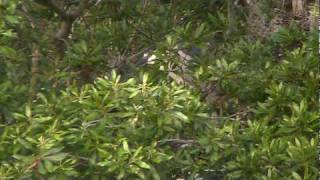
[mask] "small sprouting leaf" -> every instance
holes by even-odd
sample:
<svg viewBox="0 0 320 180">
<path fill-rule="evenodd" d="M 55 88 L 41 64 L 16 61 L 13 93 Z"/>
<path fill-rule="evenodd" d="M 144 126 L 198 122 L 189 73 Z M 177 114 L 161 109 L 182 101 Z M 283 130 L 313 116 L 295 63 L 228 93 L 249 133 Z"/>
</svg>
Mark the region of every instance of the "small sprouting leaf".
<svg viewBox="0 0 320 180">
<path fill-rule="evenodd" d="M 123 140 L 123 143 L 122 143 L 124 151 L 128 153 L 130 153 L 130 151 L 128 143 L 126 140 Z"/>
<path fill-rule="evenodd" d="M 144 74 L 143 77 L 142 82 L 145 86 L 148 80 L 148 74 Z"/>
<path fill-rule="evenodd" d="M 166 36 L 166 41 L 169 47 L 170 46 L 174 43 L 173 42 L 172 36 Z"/>
<path fill-rule="evenodd" d="M 314 138 L 312 138 L 310 142 L 311 147 L 312 146 L 315 146 L 316 143 L 314 142 L 316 142 Z"/>
<path fill-rule="evenodd" d="M 111 78 L 114 82 L 117 78 L 117 75 L 115 70 L 112 70 L 111 74 Z"/>
<path fill-rule="evenodd" d="M 25 108 L 25 112 L 26 118 L 27 116 L 30 120 L 32 115 L 31 109 L 32 108 L 28 105 L 27 104 Z"/>
<path fill-rule="evenodd" d="M 298 147 L 301 147 L 301 143 L 299 139 L 297 138 L 295 138 L 295 142 Z"/>
</svg>

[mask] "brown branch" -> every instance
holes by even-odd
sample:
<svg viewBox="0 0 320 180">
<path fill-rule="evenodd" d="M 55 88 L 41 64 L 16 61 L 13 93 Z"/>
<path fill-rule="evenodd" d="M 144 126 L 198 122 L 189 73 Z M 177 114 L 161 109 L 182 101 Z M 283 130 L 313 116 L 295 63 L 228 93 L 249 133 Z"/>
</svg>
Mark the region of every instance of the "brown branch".
<svg viewBox="0 0 320 180">
<path fill-rule="evenodd" d="M 62 40 L 67 39 L 71 32 L 73 21 L 67 20 L 63 20 L 60 22 L 60 26 L 57 32 L 56 33 L 55 38 L 58 40 Z"/>
<path fill-rule="evenodd" d="M 67 16 L 65 9 L 64 11 L 65 1 L 57 0 L 35 0 L 35 2 L 42 5 L 47 7 L 55 12 L 61 17 L 63 18 Z"/>
<path fill-rule="evenodd" d="M 61 20 L 60 19 L 59 27 L 54 36 L 56 49 L 60 54 L 61 58 L 64 54 L 65 48 L 66 48 L 65 44 L 65 40 L 68 39 L 69 36 L 72 32 L 72 27 L 75 20 L 81 16 L 85 10 L 89 8 L 90 6 L 94 5 L 94 1 L 86 0 L 81 0 L 78 6 L 73 6 L 69 8 L 66 7 L 66 1 L 64 0 L 35 0 L 35 2 L 44 6 L 45 6 L 54 12 L 57 13 Z"/>
<path fill-rule="evenodd" d="M 78 6 L 78 7 L 67 10 L 64 11 L 63 15 L 60 16 L 62 20 L 61 21 L 60 27 L 55 37 L 59 40 L 63 40 L 68 38 L 68 37 L 71 32 L 72 26 L 74 21 L 83 14 L 83 11 L 88 8 L 91 5 L 89 0 L 82 0 Z"/>
<path fill-rule="evenodd" d="M 36 45 L 35 44 L 32 50 L 31 68 L 31 76 L 29 86 L 29 96 L 28 101 L 29 107 L 32 107 L 32 103 L 36 93 L 36 86 L 38 75 L 38 67 L 40 60 L 40 50 L 38 46 Z"/>
<path fill-rule="evenodd" d="M 68 12 L 67 13 L 67 17 L 73 19 L 75 19 L 79 17 L 80 15 L 81 17 L 81 15 L 85 9 L 86 9 L 91 5 L 89 0 L 82 0 L 79 5 L 79 6 L 74 9 L 72 9 Z"/>
<path fill-rule="evenodd" d="M 53 11 L 58 14 L 61 19 L 60 27 L 59 28 L 55 36 L 55 38 L 59 40 L 59 41 L 67 39 L 68 37 L 71 32 L 72 25 L 75 20 L 82 15 L 84 10 L 90 7 L 90 5 L 93 5 L 90 0 L 81 0 L 79 5 L 75 8 L 65 9 L 65 1 L 57 0 L 35 0 L 36 3 L 43 5 L 47 7 Z"/>
</svg>

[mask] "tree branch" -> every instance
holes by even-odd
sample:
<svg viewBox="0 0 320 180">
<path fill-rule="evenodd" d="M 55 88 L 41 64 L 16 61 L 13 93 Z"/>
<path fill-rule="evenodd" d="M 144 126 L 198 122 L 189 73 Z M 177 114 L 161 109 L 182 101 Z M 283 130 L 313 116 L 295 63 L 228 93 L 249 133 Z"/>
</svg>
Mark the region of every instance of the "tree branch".
<svg viewBox="0 0 320 180">
<path fill-rule="evenodd" d="M 70 12 L 67 12 L 67 17 L 74 19 L 78 18 L 83 12 L 86 9 L 90 6 L 89 0 L 82 0 L 79 5 L 79 6 L 74 9 L 71 9 Z"/>
<path fill-rule="evenodd" d="M 66 8 L 66 1 L 62 0 L 35 0 L 35 2 L 42 5 L 47 7 L 53 11 L 58 14 L 61 19 L 60 26 L 56 33 L 54 37 L 58 40 L 56 45 L 61 53 L 62 52 L 64 51 L 63 41 L 68 38 L 68 37 L 71 32 L 72 26 L 75 20 L 82 15 L 84 10 L 88 8 L 92 5 L 94 5 L 94 1 L 86 0 L 81 0 L 78 6 L 74 7 L 74 6 L 69 8 L 71 9 Z"/>
<path fill-rule="evenodd" d="M 56 0 L 35 0 L 36 3 L 40 4 L 49 8 L 58 14 L 60 17 L 65 18 L 67 17 L 66 11 L 64 10 L 65 2 L 66 1 Z"/>
</svg>

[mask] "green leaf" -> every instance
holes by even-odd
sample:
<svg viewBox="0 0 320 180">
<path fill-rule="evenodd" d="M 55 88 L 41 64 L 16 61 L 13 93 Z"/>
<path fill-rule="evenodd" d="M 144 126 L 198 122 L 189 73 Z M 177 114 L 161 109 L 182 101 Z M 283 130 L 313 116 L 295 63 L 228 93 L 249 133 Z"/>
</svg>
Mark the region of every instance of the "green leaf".
<svg viewBox="0 0 320 180">
<path fill-rule="evenodd" d="M 52 120 L 52 117 L 48 116 L 50 117 L 41 117 L 33 118 L 33 120 L 40 123 L 44 123 L 49 121 Z"/>
<path fill-rule="evenodd" d="M 156 180 L 160 180 L 161 179 L 159 174 L 154 167 L 151 167 L 150 170 L 152 174 L 153 179 Z"/>
<path fill-rule="evenodd" d="M 120 172 L 117 177 L 117 180 L 123 179 L 125 176 L 125 172 L 122 168 L 120 171 Z"/>
<path fill-rule="evenodd" d="M 44 166 L 43 162 L 40 162 L 38 166 L 38 169 L 39 173 L 45 175 L 47 172 Z"/>
<path fill-rule="evenodd" d="M 47 172 L 51 172 L 50 173 L 54 171 L 54 167 L 51 161 L 44 160 L 44 162 L 43 160 L 44 164 L 45 168 L 49 171 Z"/>
<path fill-rule="evenodd" d="M 0 46 L 0 56 L 3 56 L 9 58 L 14 58 L 17 52 L 13 49 L 9 47 L 4 46 Z"/>
<path fill-rule="evenodd" d="M 54 154 L 58 153 L 62 151 L 63 147 L 56 147 L 58 148 L 53 148 L 47 151 L 43 154 L 45 156 Z"/>
<path fill-rule="evenodd" d="M 184 114 L 181 112 L 174 112 L 174 116 L 181 120 L 185 122 L 189 122 L 189 118 Z"/>
<path fill-rule="evenodd" d="M 67 157 L 68 155 L 68 153 L 59 153 L 57 154 L 46 156 L 44 158 L 50 161 L 52 161 L 56 162 L 61 161 Z"/>
<path fill-rule="evenodd" d="M 126 118 L 135 116 L 136 113 L 134 112 L 115 112 L 113 113 L 112 113 L 107 114 L 111 117 L 113 117 Z"/>
<path fill-rule="evenodd" d="M 21 138 L 16 139 L 27 149 L 32 150 L 33 149 L 32 144 L 25 140 Z"/>
<path fill-rule="evenodd" d="M 142 81 L 143 85 L 146 85 L 148 80 L 149 75 L 147 74 L 143 74 L 143 78 Z"/>
<path fill-rule="evenodd" d="M 140 92 L 141 91 L 137 90 L 133 92 L 132 92 L 130 96 L 128 97 L 131 98 L 132 98 L 138 95 Z"/>
<path fill-rule="evenodd" d="M 141 145 L 135 152 L 132 157 L 132 159 L 135 159 L 140 153 L 143 148 Z"/>
<path fill-rule="evenodd" d="M 200 37 L 203 32 L 205 28 L 205 24 L 201 24 L 196 30 L 194 36 L 196 39 Z"/>
<path fill-rule="evenodd" d="M 150 165 L 142 161 L 138 161 L 134 163 L 136 164 L 140 167 L 146 169 L 150 169 L 151 168 Z"/>
<path fill-rule="evenodd" d="M 296 172 L 292 172 L 292 176 L 293 176 L 295 180 L 302 180 L 301 176 Z"/>
<path fill-rule="evenodd" d="M 97 163 L 97 165 L 103 167 L 108 166 L 112 164 L 112 162 L 108 161 L 104 161 Z"/>
<path fill-rule="evenodd" d="M 19 18 L 17 16 L 13 16 L 9 15 L 5 17 L 8 22 L 14 24 L 19 23 Z"/>
<path fill-rule="evenodd" d="M 14 158 L 18 160 L 20 160 L 26 162 L 32 161 L 34 158 L 35 157 L 22 155 L 16 154 L 12 156 Z"/>
</svg>

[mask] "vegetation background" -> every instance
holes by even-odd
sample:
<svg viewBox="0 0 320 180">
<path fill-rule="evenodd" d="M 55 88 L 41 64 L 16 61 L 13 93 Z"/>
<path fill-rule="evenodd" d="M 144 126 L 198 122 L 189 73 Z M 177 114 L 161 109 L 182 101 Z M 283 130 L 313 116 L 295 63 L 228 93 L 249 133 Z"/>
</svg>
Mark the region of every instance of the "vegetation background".
<svg viewBox="0 0 320 180">
<path fill-rule="evenodd" d="M 261 0 L 257 1 L 243 0 L 29 0 L 0 0 L 0 179 L 156 179 L 190 179 L 293 180 L 316 180 L 319 175 L 318 145 L 319 141 L 319 87 L 320 83 L 319 38 L 319 0 Z"/>
</svg>

